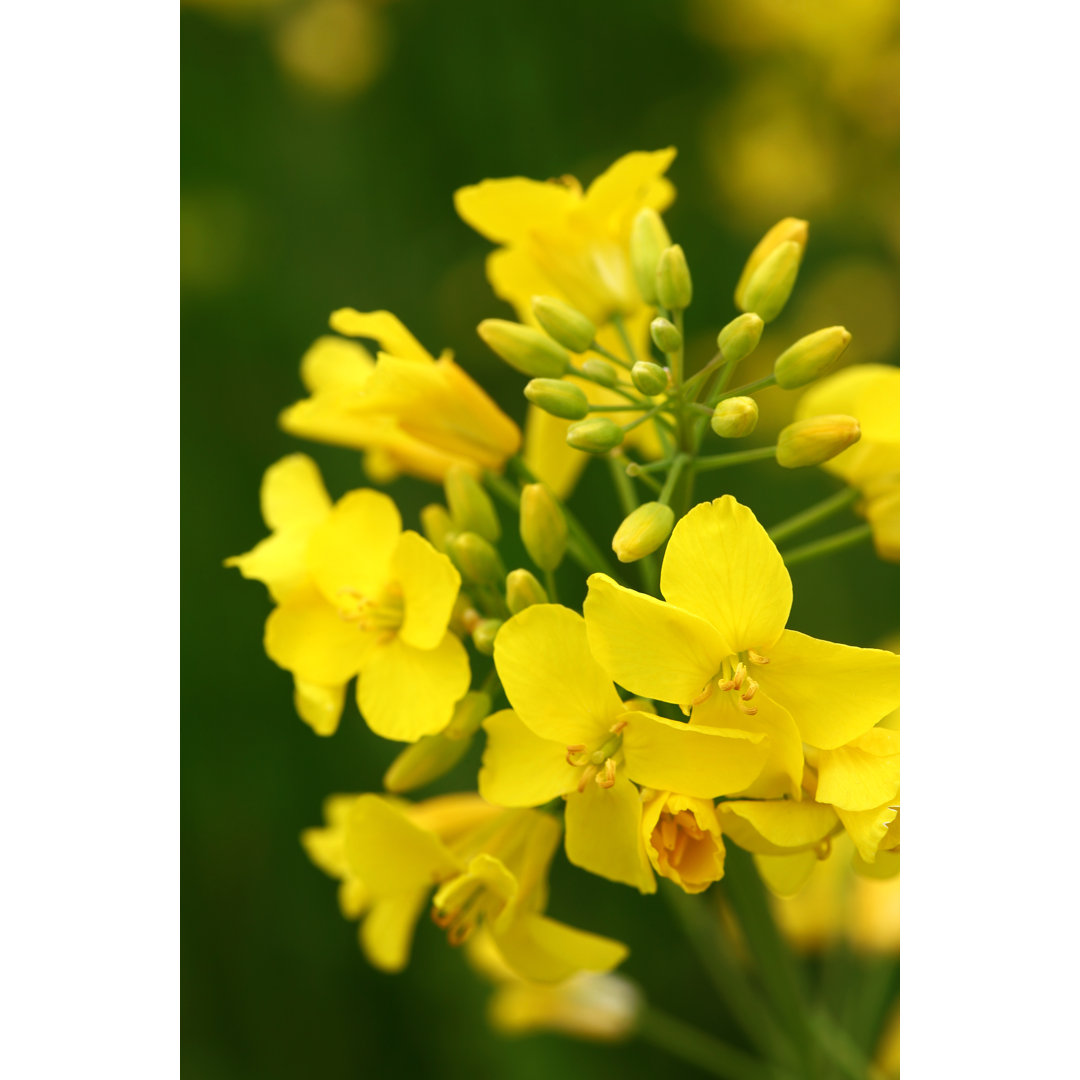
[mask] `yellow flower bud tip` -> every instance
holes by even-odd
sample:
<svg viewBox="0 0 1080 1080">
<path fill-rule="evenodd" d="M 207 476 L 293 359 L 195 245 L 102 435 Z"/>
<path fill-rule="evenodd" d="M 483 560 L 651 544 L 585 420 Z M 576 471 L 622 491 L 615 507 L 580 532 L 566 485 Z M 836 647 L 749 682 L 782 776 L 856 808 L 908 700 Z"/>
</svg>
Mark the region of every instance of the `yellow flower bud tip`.
<svg viewBox="0 0 1080 1080">
<path fill-rule="evenodd" d="M 480 622 L 472 633 L 472 642 L 480 653 L 489 656 L 493 655 L 495 639 L 498 632 L 503 624 L 501 620 L 495 619 L 485 619 Z"/>
<path fill-rule="evenodd" d="M 854 417 L 842 415 L 827 415 L 809 418 L 795 422 L 782 430 L 778 439 L 776 458 L 778 464 L 786 468 L 795 468 L 820 464 L 836 456 L 859 440 L 861 433 L 859 423 Z"/>
<path fill-rule="evenodd" d="M 782 353 L 775 362 L 774 371 L 777 385 L 785 389 L 799 388 L 826 374 L 833 369 L 848 346 L 852 336 L 848 330 L 841 326 L 832 326 L 802 337 Z"/>
<path fill-rule="evenodd" d="M 537 604 L 547 604 L 549 600 L 545 589 L 531 572 L 525 569 L 516 569 L 507 576 L 506 583 L 506 601 L 511 614 L 516 614 L 528 607 Z"/>
<path fill-rule="evenodd" d="M 668 319 L 661 317 L 657 317 L 650 323 L 650 334 L 653 342 L 660 351 L 666 354 L 676 353 L 682 347 L 683 339 L 677 328 Z"/>
<path fill-rule="evenodd" d="M 448 555 L 466 580 L 479 585 L 495 585 L 503 579 L 505 572 L 498 553 L 490 543 L 478 534 L 470 532 L 455 534 L 448 542 Z"/>
<path fill-rule="evenodd" d="M 554 571 L 561 562 L 566 550 L 568 535 L 566 520 L 559 502 L 545 485 L 538 483 L 524 486 L 521 494 L 519 523 L 521 537 L 529 555 L 542 570 Z"/>
<path fill-rule="evenodd" d="M 668 371 L 652 361 L 636 361 L 631 370 L 631 379 L 635 387 L 641 392 L 650 396 L 658 394 L 668 389 L 669 379 Z"/>
<path fill-rule="evenodd" d="M 591 417 L 573 424 L 567 431 L 566 440 L 571 447 L 587 452 L 599 454 L 612 450 L 622 443 L 625 434 L 621 428 L 607 417 Z"/>
<path fill-rule="evenodd" d="M 670 507 L 660 502 L 648 502 L 639 507 L 626 517 L 619 527 L 612 541 L 612 548 L 620 562 L 627 563 L 636 561 L 652 553 L 664 543 L 670 534 L 674 525 L 674 513 Z"/>
<path fill-rule="evenodd" d="M 746 290 L 750 280 L 767 258 L 783 243 L 794 242 L 800 249 L 800 257 L 806 246 L 808 239 L 808 221 L 790 217 L 781 220 L 769 230 L 754 248 L 743 269 L 736 287 L 735 294 L 736 305 L 742 310 L 754 310 L 744 302 Z"/>
<path fill-rule="evenodd" d="M 383 786 L 386 791 L 395 794 L 410 792 L 433 782 L 448 773 L 461 759 L 469 748 L 471 737 L 451 738 L 445 733 L 422 737 L 418 742 L 406 747 L 396 758 L 383 777 Z"/>
<path fill-rule="evenodd" d="M 570 354 L 562 346 L 542 332 L 532 327 L 500 319 L 486 319 L 478 325 L 478 335 L 500 358 L 520 372 L 531 377 L 558 378 L 568 370 L 570 363 Z"/>
<path fill-rule="evenodd" d="M 756 313 L 766 323 L 773 321 L 783 309 L 794 287 L 801 261 L 803 249 L 796 242 L 788 241 L 778 246 L 762 263 L 749 280 L 743 293 L 741 307 L 744 311 Z"/>
<path fill-rule="evenodd" d="M 752 433 L 758 422 L 759 410 L 757 402 L 751 397 L 734 397 L 720 402 L 715 408 L 710 424 L 714 433 L 723 438 L 740 438 Z"/>
<path fill-rule="evenodd" d="M 592 358 L 582 362 L 581 369 L 582 373 L 595 382 L 606 387 L 614 387 L 618 381 L 618 374 L 615 368 L 609 363 L 598 359 Z"/>
<path fill-rule="evenodd" d="M 465 465 L 455 464 L 448 469 L 444 483 L 444 488 L 452 521 L 458 531 L 474 532 L 490 542 L 497 542 L 501 534 L 501 528 L 494 504 L 480 483 Z"/>
<path fill-rule="evenodd" d="M 692 298 L 692 282 L 684 252 L 680 245 L 671 245 L 661 254 L 656 275 L 656 289 L 659 302 L 664 308 L 673 311 L 681 311 L 690 305 Z"/>
<path fill-rule="evenodd" d="M 587 397 L 579 387 L 571 383 L 556 379 L 533 379 L 526 385 L 524 393 L 527 400 L 549 414 L 563 419 L 576 420 L 584 418 L 588 413 L 589 406 Z"/>
<path fill-rule="evenodd" d="M 728 323 L 717 335 L 717 347 L 726 362 L 738 363 L 755 350 L 760 340 L 764 327 L 764 322 L 758 314 L 747 312 Z"/>
<path fill-rule="evenodd" d="M 657 283 L 656 276 L 661 253 L 671 245 L 670 237 L 660 215 L 653 208 L 644 208 L 636 215 L 631 230 L 630 251 L 633 273 L 643 300 L 652 306 L 657 303 Z"/>
<path fill-rule="evenodd" d="M 429 504 L 420 511 L 420 521 L 423 534 L 436 550 L 445 553 L 448 539 L 455 531 L 451 517 L 447 508 L 440 504 Z"/>
<path fill-rule="evenodd" d="M 559 344 L 576 353 L 585 352 L 595 340 L 596 328 L 593 322 L 580 312 L 566 303 L 555 298 L 543 296 L 532 297 L 532 311 L 537 320 L 550 337 Z"/>
</svg>

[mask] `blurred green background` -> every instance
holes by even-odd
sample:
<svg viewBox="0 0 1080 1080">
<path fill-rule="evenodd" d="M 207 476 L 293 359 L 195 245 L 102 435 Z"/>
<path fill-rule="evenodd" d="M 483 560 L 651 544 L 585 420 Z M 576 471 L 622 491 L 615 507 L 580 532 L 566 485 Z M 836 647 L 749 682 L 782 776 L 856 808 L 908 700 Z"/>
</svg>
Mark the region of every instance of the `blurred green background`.
<svg viewBox="0 0 1080 1080">
<path fill-rule="evenodd" d="M 297 840 L 302 828 L 319 823 L 326 793 L 375 789 L 397 748 L 370 735 L 351 704 L 337 736 L 320 740 L 294 716 L 290 680 L 261 651 L 261 626 L 270 607 L 264 589 L 220 565 L 264 536 L 257 493 L 264 467 L 300 446 L 275 428 L 276 413 L 301 396 L 298 359 L 336 306 L 391 309 L 433 352 L 447 346 L 518 420 L 524 415 L 520 379 L 483 351 L 474 332 L 479 319 L 509 311 L 491 295 L 482 271 L 488 245 L 454 216 L 452 191 L 487 176 L 576 174 L 585 183 L 625 151 L 677 145 L 669 229 L 686 250 L 695 279 L 695 303 L 687 318 L 702 360 L 717 329 L 734 314 L 731 293 L 742 262 L 763 230 L 787 213 L 811 218 L 811 243 L 793 302 L 765 337 L 762 367 L 797 335 L 840 321 L 854 332 L 849 361 L 898 362 L 896 3 L 763 0 L 513 4 L 491 0 L 364 2 L 360 0 L 199 0 L 182 8 L 183 564 L 182 1042 L 185 1068 L 191 1078 L 414 1076 L 501 1077 L 695 1075 L 647 1046 L 598 1047 L 541 1035 L 512 1040 L 489 1031 L 483 1015 L 490 989 L 424 920 L 407 973 L 388 977 L 368 968 L 336 906 L 335 884 L 308 863 Z M 657 1005 L 737 1041 L 662 902 L 572 870 L 560 854 L 553 873 L 552 915 L 628 941 L 633 952 L 623 971 L 641 981 Z M 795 569 L 794 628 L 856 645 L 878 645 L 898 627 L 898 569 L 878 562 L 868 546 Z M 759 466 L 715 474 L 698 488 L 703 498 L 731 491 L 770 524 L 836 489 L 828 477 Z M 333 496 L 364 483 L 357 454 L 305 446 L 321 463 Z M 574 499 L 613 529 L 618 517 L 603 469 L 592 465 Z M 391 488 L 410 526 L 434 489 L 402 480 Z M 762 396 L 764 434 L 787 419 L 793 398 L 773 389 Z M 472 786 L 478 751 L 436 790 Z M 565 597 L 583 595 L 572 571 L 566 572 Z"/>
</svg>

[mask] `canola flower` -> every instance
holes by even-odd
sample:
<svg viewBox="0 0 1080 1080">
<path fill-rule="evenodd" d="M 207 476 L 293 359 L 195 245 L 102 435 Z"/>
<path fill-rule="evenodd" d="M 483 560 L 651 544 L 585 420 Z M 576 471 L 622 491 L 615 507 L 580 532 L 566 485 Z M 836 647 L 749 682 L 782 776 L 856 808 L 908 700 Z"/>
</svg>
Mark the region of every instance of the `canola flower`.
<svg viewBox="0 0 1080 1080">
<path fill-rule="evenodd" d="M 688 355 L 686 317 L 696 297 L 688 254 L 670 239 L 660 213 L 673 199 L 667 150 L 626 155 L 592 183 L 489 180 L 456 193 L 457 212 L 498 246 L 487 265 L 496 294 L 512 302 L 520 320 L 484 319 L 479 337 L 521 377 L 532 417 L 526 436 L 446 352 L 436 360 L 392 313 L 340 309 L 300 364 L 308 396 L 281 414 L 286 432 L 362 451 L 368 476 L 382 485 L 403 474 L 443 486 L 410 529 L 391 495 L 365 486 L 332 500 L 311 457 L 294 453 L 267 469 L 260 498 L 270 536 L 226 564 L 267 586 L 273 605 L 263 638 L 269 658 L 293 675 L 296 711 L 320 735 L 337 730 L 353 678 L 360 715 L 375 735 L 407 744 L 384 774 L 384 790 L 328 799 L 324 824 L 301 837 L 310 859 L 339 882 L 339 903 L 371 964 L 390 973 L 405 967 L 424 912 L 498 984 L 491 1017 L 502 1030 L 552 1029 L 596 1039 L 642 1038 L 725 1077 L 760 1077 L 762 1063 L 793 1076 L 813 1076 L 820 1056 L 850 1071 L 870 1067 L 867 1054 L 811 1009 L 786 974 L 765 892 L 789 898 L 845 872 L 879 885 L 899 873 L 899 658 L 894 652 L 823 640 L 789 625 L 794 594 L 790 568 L 868 541 L 892 559 L 899 472 L 896 370 L 868 364 L 832 374 L 852 337 L 844 326 L 823 327 L 785 345 L 770 374 L 736 386 L 736 374 L 786 304 L 805 268 L 809 223 L 784 217 L 754 247 L 734 290 L 734 310 L 715 319 L 712 358 Z M 662 893 L 712 958 L 714 983 L 758 1058 L 662 1012 L 613 974 L 629 946 L 547 916 L 549 868 L 562 849 L 572 867 L 647 894 Z M 849 486 L 766 530 L 750 507 L 722 490 L 726 471 L 752 462 L 793 471 L 821 465 Z M 759 391 L 804 391 L 796 418 L 771 445 L 729 448 L 756 431 Z M 574 478 L 590 457 L 605 459 L 622 519 L 567 504 Z M 740 970 L 724 922 L 700 898 L 719 882 L 758 972 Z M 789 542 L 853 508 L 869 522 L 791 547 Z M 400 797 L 452 776 L 459 792 L 413 802 Z M 484 743 L 478 774 L 465 771 L 474 739 Z"/>
</svg>

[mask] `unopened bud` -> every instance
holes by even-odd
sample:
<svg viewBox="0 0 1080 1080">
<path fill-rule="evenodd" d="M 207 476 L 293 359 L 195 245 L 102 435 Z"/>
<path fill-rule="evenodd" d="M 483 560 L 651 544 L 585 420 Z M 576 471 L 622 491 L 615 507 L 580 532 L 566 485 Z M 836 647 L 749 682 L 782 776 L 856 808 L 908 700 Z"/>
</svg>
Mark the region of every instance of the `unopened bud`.
<svg viewBox="0 0 1080 1080">
<path fill-rule="evenodd" d="M 576 420 L 584 418 L 588 412 L 588 399 L 582 390 L 576 385 L 561 379 L 532 379 L 525 387 L 524 394 L 529 401 L 547 413 L 563 419 Z"/>
<path fill-rule="evenodd" d="M 496 635 L 503 625 L 503 621 L 496 619 L 485 619 L 480 622 L 472 633 L 472 640 L 474 645 L 481 654 L 491 656 L 493 654 Z"/>
<path fill-rule="evenodd" d="M 447 508 L 440 504 L 430 504 L 420 511 L 420 521 L 423 535 L 439 552 L 446 553 L 448 537 L 456 531 Z"/>
<path fill-rule="evenodd" d="M 606 417 L 591 417 L 573 424 L 567 431 L 566 440 L 568 444 L 576 449 L 591 453 L 604 453 L 620 445 L 625 437 L 622 428 Z"/>
<path fill-rule="evenodd" d="M 517 569 L 509 573 L 506 580 L 506 601 L 511 614 L 515 615 L 529 606 L 548 603 L 549 599 L 545 589 L 531 572 L 525 569 Z"/>
<path fill-rule="evenodd" d="M 457 704 L 449 726 L 441 733 L 424 737 L 404 749 L 395 759 L 383 777 L 384 790 L 394 794 L 402 794 L 423 787 L 447 774 L 464 756 L 469 748 L 473 734 L 490 710 L 490 697 L 479 692 L 472 692 Z M 451 729 L 461 712 L 465 714 L 468 725 L 477 713 L 475 726 L 470 730 L 463 724 L 460 734 L 451 735 Z M 474 697 L 486 700 L 486 707 L 477 710 Z"/>
<path fill-rule="evenodd" d="M 750 311 L 739 316 L 727 324 L 717 335 L 717 347 L 726 362 L 737 364 L 754 351 L 760 340 L 764 327 L 764 323 L 760 316 Z"/>
<path fill-rule="evenodd" d="M 501 529 L 496 511 L 491 499 L 479 482 L 465 465 L 455 464 L 448 469 L 444 482 L 444 489 L 453 523 L 458 531 L 475 533 L 492 543 L 497 542 L 501 534 Z"/>
<path fill-rule="evenodd" d="M 591 380 L 606 387 L 614 387 L 618 381 L 618 374 L 615 368 L 609 363 L 598 359 L 592 358 L 583 362 L 581 366 L 581 372 Z"/>
<path fill-rule="evenodd" d="M 668 375 L 664 368 L 651 361 L 638 361 L 633 366 L 631 372 L 631 379 L 635 387 L 641 392 L 650 396 L 658 394 L 667 389 L 668 383 Z"/>
<path fill-rule="evenodd" d="M 441 734 L 454 741 L 466 740 L 472 736 L 491 712 L 492 698 L 488 693 L 478 690 L 468 692 L 455 706 L 451 720 Z"/>
<path fill-rule="evenodd" d="M 742 306 L 746 311 L 756 313 L 765 323 L 769 323 L 779 315 L 786 303 L 794 287 L 802 257 L 802 248 L 792 240 L 778 246 L 764 261 L 751 277 L 744 291 Z"/>
<path fill-rule="evenodd" d="M 568 304 L 555 298 L 543 296 L 537 296 L 532 299 L 532 312 L 544 330 L 559 344 L 576 353 L 584 352 L 591 346 L 596 334 L 596 327 L 586 316 Z"/>
<path fill-rule="evenodd" d="M 566 372 L 570 364 L 570 355 L 562 346 L 542 332 L 532 327 L 505 320 L 487 319 L 478 325 L 478 335 L 500 358 L 520 372 L 531 377 L 557 378 Z"/>
<path fill-rule="evenodd" d="M 520 531 L 523 542 L 531 558 L 543 570 L 553 571 L 557 568 L 565 554 L 568 534 L 566 520 L 559 502 L 545 485 L 538 483 L 526 485 L 522 490 L 520 505 Z"/>
<path fill-rule="evenodd" d="M 646 304 L 655 305 L 657 301 L 657 271 L 661 253 L 671 245 L 671 239 L 660 215 L 653 208 L 644 208 L 635 217 L 631 231 L 630 250 L 633 273 L 642 297 Z"/>
<path fill-rule="evenodd" d="M 480 585 L 492 585 L 501 581 L 505 574 L 498 553 L 490 543 L 478 534 L 470 532 L 463 532 L 452 537 L 448 542 L 448 553 L 455 565 L 467 581 Z"/>
<path fill-rule="evenodd" d="M 740 438 L 752 433 L 758 423 L 759 409 L 757 403 L 752 397 L 733 397 L 720 402 L 716 407 L 710 421 L 711 427 L 715 434 L 723 438 Z"/>
<path fill-rule="evenodd" d="M 682 336 L 673 323 L 662 317 L 657 317 L 650 323 L 650 332 L 653 342 L 660 351 L 666 354 L 677 353 L 682 347 L 683 341 Z"/>
<path fill-rule="evenodd" d="M 774 371 L 777 385 L 785 389 L 794 389 L 804 386 L 832 370 L 850 342 L 852 336 L 848 330 L 841 326 L 832 326 L 807 335 L 797 341 L 782 353 L 775 362 Z"/>
<path fill-rule="evenodd" d="M 692 297 L 692 282 L 686 259 L 682 247 L 676 244 L 665 249 L 660 258 L 656 276 L 658 301 L 663 307 L 672 311 L 683 310 L 690 305 Z"/>
<path fill-rule="evenodd" d="M 660 502 L 649 502 L 640 506 L 623 520 L 612 541 L 612 548 L 620 562 L 627 563 L 636 561 L 650 554 L 662 545 L 671 533 L 674 523 L 674 513 L 670 507 Z"/>
<path fill-rule="evenodd" d="M 736 306 L 745 311 L 758 310 L 745 302 L 746 291 L 751 278 L 770 255 L 784 242 L 794 242 L 799 246 L 800 252 L 805 249 L 808 238 L 808 223 L 804 220 L 790 217 L 781 220 L 768 231 L 754 248 L 743 269 L 736 287 L 735 294 Z"/>
<path fill-rule="evenodd" d="M 834 457 L 858 441 L 861 433 L 858 421 L 854 417 L 843 415 L 827 415 L 804 419 L 789 425 L 780 432 L 776 456 L 777 464 L 787 468 L 795 468 L 820 464 Z"/>
</svg>

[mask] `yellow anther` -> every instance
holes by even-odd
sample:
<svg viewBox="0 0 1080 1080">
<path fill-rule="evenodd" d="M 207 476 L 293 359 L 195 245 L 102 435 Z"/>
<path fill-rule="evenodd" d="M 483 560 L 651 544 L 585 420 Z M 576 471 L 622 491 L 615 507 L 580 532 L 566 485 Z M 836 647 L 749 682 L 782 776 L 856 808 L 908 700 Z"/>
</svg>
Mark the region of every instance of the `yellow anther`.
<svg viewBox="0 0 1080 1080">
<path fill-rule="evenodd" d="M 710 698 L 714 691 L 716 684 L 710 681 L 704 688 L 690 703 L 691 707 L 697 706 Z"/>
<path fill-rule="evenodd" d="M 755 716 L 758 712 L 758 708 L 742 700 L 737 703 L 743 713 L 749 716 Z"/>
<path fill-rule="evenodd" d="M 726 692 L 736 688 L 735 684 L 732 680 L 727 679 L 720 681 L 716 684 L 719 690 Z"/>
<path fill-rule="evenodd" d="M 747 687 L 741 696 L 743 701 L 748 701 L 752 699 L 758 690 L 758 683 L 752 679 L 747 679 Z"/>
<path fill-rule="evenodd" d="M 585 744 L 575 744 L 567 746 L 566 763 L 572 766 L 581 765 L 582 762 L 574 759 L 586 749 Z"/>
<path fill-rule="evenodd" d="M 747 655 L 750 662 L 759 665 L 764 665 L 769 663 L 769 659 L 759 654 L 752 650 L 749 650 Z"/>
<path fill-rule="evenodd" d="M 615 784 L 616 764 L 614 758 L 609 758 L 604 762 L 603 767 L 596 777 L 596 783 L 602 788 L 609 789 Z"/>
<path fill-rule="evenodd" d="M 740 661 L 735 670 L 731 680 L 733 689 L 740 690 L 747 674 L 747 669 L 745 664 Z"/>
<path fill-rule="evenodd" d="M 674 850 L 670 854 L 668 861 L 672 867 L 678 868 L 681 862 L 687 846 L 690 840 L 689 833 L 680 829 Z"/>
<path fill-rule="evenodd" d="M 628 720 L 619 720 L 609 729 L 612 734 L 619 735 L 628 725 Z"/>
<path fill-rule="evenodd" d="M 577 789 L 578 793 L 583 793 L 587 785 L 599 771 L 596 765 L 590 764 L 584 770 Z"/>
<path fill-rule="evenodd" d="M 678 827 L 673 819 L 664 814 L 660 823 L 661 837 L 664 848 L 670 851 L 674 849 L 678 836 Z"/>
</svg>

